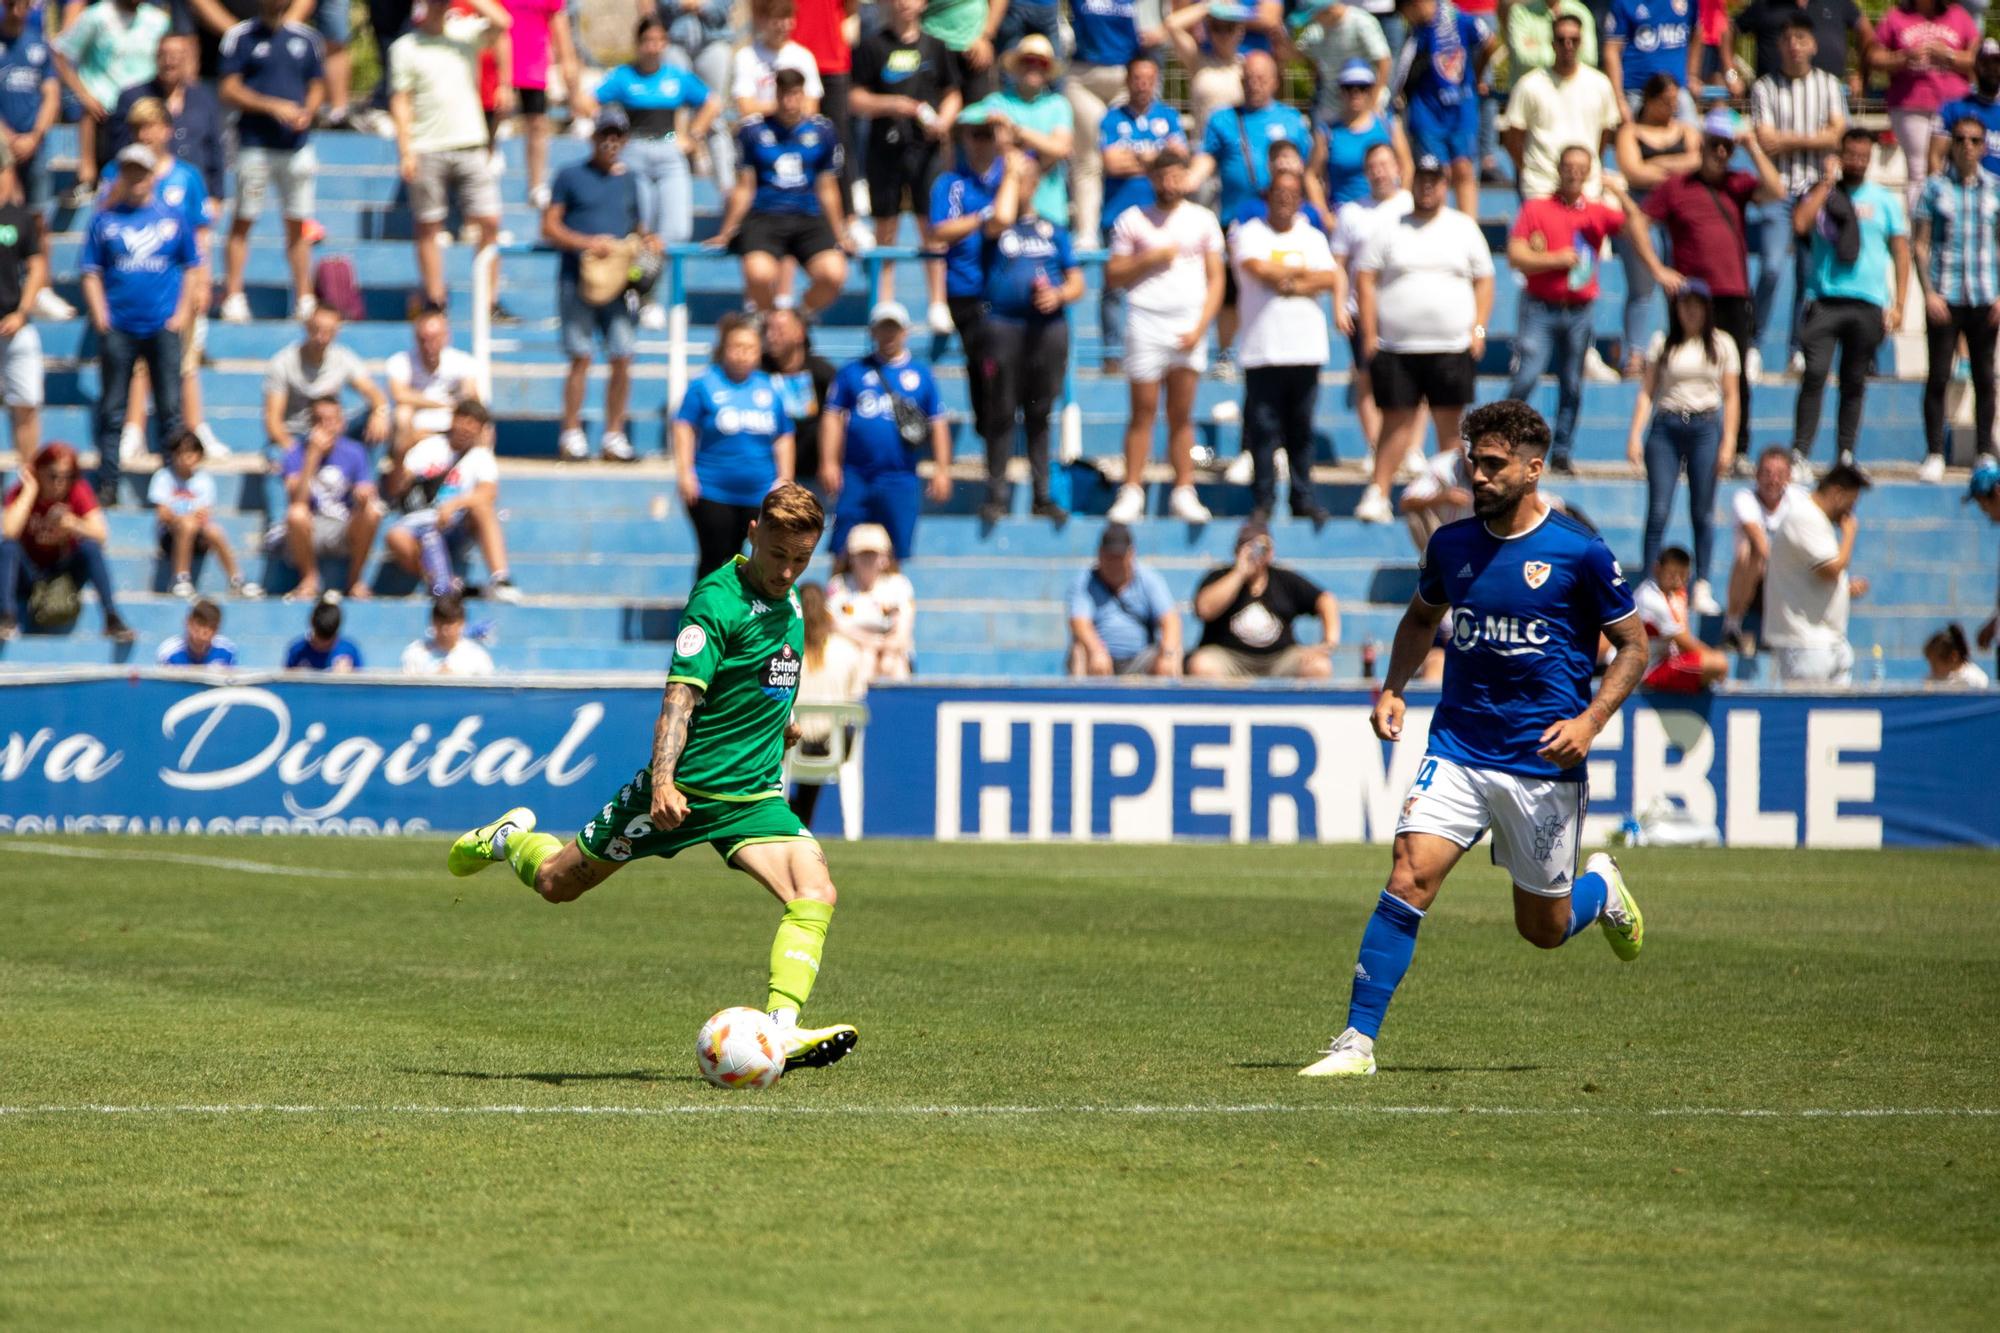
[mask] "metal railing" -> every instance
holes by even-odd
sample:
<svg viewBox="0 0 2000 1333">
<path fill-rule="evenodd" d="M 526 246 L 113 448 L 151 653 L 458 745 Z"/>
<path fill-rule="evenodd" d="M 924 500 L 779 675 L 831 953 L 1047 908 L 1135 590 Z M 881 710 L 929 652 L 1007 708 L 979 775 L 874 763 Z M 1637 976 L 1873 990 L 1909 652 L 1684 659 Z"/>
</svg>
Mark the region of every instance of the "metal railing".
<svg viewBox="0 0 2000 1333">
<path fill-rule="evenodd" d="M 661 281 L 667 318 L 667 415 L 676 412 L 689 384 L 690 324 L 686 267 L 690 260 L 725 258 L 725 252 L 701 243 L 685 243 L 667 247 Z M 472 267 L 471 353 L 475 361 L 482 402 L 492 402 L 493 321 L 491 308 L 497 289 L 501 256 L 537 254 L 553 256 L 559 252 L 544 244 L 485 245 L 476 252 Z M 1082 415 L 1073 390 L 1073 356 L 1065 367 L 1062 403 L 1059 419 L 1059 458 L 1066 463 L 1082 457 Z M 861 271 L 866 294 L 877 291 L 883 264 L 894 262 L 919 263 L 936 256 L 911 246 L 878 246 L 853 257 L 853 266 Z M 1102 268 L 1106 257 L 1102 251 L 1078 252 L 1077 263 L 1082 268 Z"/>
</svg>

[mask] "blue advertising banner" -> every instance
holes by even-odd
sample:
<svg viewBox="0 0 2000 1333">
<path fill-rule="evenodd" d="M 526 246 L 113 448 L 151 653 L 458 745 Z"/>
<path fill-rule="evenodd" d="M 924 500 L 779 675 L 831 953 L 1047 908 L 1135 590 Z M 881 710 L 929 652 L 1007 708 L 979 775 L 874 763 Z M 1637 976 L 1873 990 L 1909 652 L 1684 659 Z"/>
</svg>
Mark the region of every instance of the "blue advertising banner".
<svg viewBox="0 0 2000 1333">
<path fill-rule="evenodd" d="M 646 758 L 660 693 L 658 683 L 451 685 L 365 678 L 205 677 L 153 671 L 0 683 L 0 832 L 410 833 L 465 828 L 512 804 L 531 805 L 552 832 L 577 828 Z M 1360 691 L 938 684 L 879 687 L 843 800 L 821 802 L 820 831 L 866 835 L 946 839 L 1320 841 L 1387 841 L 1422 756 L 1430 709 L 1414 698 L 1403 743 L 1385 747 L 1369 730 L 1370 695 Z M 1589 762 L 1589 840 L 1600 840 L 1635 812 L 1666 810 L 1739 846 L 2000 845 L 2000 809 L 1987 776 L 2000 769 L 2000 693 L 1653 696 L 1633 702 L 1601 736 Z"/>
</svg>

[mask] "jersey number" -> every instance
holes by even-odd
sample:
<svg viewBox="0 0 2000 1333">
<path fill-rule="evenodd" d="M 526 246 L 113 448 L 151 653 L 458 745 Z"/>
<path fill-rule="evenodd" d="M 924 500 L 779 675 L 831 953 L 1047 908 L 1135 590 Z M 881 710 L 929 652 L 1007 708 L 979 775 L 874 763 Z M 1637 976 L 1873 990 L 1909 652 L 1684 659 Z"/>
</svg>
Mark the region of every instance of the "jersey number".
<svg viewBox="0 0 2000 1333">
<path fill-rule="evenodd" d="M 1430 787 L 1438 766 L 1438 761 L 1434 759 L 1426 759 L 1421 765 L 1415 780 L 1415 787 L 1427 791 Z"/>
</svg>

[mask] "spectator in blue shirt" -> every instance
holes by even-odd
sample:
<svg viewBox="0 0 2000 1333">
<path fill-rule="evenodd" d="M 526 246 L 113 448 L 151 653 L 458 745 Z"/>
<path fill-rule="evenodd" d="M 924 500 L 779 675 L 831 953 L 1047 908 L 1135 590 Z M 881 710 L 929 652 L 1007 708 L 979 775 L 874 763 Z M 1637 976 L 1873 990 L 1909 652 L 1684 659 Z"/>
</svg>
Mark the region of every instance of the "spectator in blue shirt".
<svg viewBox="0 0 2000 1333">
<path fill-rule="evenodd" d="M 153 78 L 128 87 L 121 92 L 111 118 L 114 150 L 120 150 L 134 139 L 128 120 L 131 107 L 144 98 L 154 98 L 164 103 L 172 122 L 172 148 L 175 156 L 200 171 L 210 199 L 220 200 L 226 197 L 225 180 L 226 159 L 222 133 L 223 112 L 215 91 L 198 79 L 198 48 L 195 38 L 183 30 L 162 36 L 156 50 L 157 72 Z"/>
<path fill-rule="evenodd" d="M 233 323 L 249 322 L 250 313 L 243 286 L 250 232 L 273 185 L 281 192 L 286 250 L 293 283 L 296 318 L 304 319 L 311 311 L 310 248 L 304 226 L 314 213 L 317 160 L 308 135 L 326 96 L 321 37 L 307 25 L 285 22 L 292 0 L 262 0 L 258 17 L 235 26 L 222 41 L 220 91 L 221 102 L 238 112 L 237 197 L 227 243 L 223 319 Z"/>
<path fill-rule="evenodd" d="M 2000 41 L 1990 37 L 1982 40 L 1977 49 L 1973 65 L 1974 89 L 1963 96 L 1945 103 L 1933 120 L 1929 167 L 1932 176 L 1944 169 L 1951 132 L 1961 119 L 1969 116 L 1985 128 L 1987 142 L 1982 164 L 1988 172 L 2000 175 Z"/>
<path fill-rule="evenodd" d="M 1279 68 L 1269 53 L 1253 52 L 1244 57 L 1244 101 L 1241 107 L 1220 108 L 1209 118 L 1193 167 L 1191 185 L 1197 188 L 1213 175 L 1221 178 L 1219 216 L 1232 217 L 1244 200 L 1259 195 L 1269 186 L 1269 148 L 1274 141 L 1289 141 L 1297 147 L 1303 159 L 1312 149 L 1312 133 L 1304 116 L 1296 109 L 1276 100 L 1279 89 Z"/>
<path fill-rule="evenodd" d="M 183 428 L 181 401 L 181 338 L 192 315 L 185 273 L 201 264 L 195 237 L 178 211 L 165 208 L 152 198 L 158 155 L 136 143 L 118 153 L 113 185 L 88 225 L 81 253 L 82 287 L 100 345 L 101 389 L 96 409 L 95 440 L 99 456 L 96 489 L 104 505 L 116 505 L 120 471 L 119 442 L 135 362 L 144 361 L 150 378 L 156 427 L 165 441 L 178 438 Z"/>
<path fill-rule="evenodd" d="M 1913 245 L 1917 274 L 1925 296 L 1929 368 L 1923 409 L 1928 452 L 1919 477 L 1932 483 L 1944 480 L 1946 440 L 1946 394 L 1961 337 L 1965 345 L 1974 394 L 1975 452 L 1986 455 L 1994 452 L 1996 323 L 2000 323 L 2000 179 L 1980 165 L 1990 148 L 1990 134 L 1979 120 L 1968 113 L 1952 124 L 1946 168 L 1925 180 L 1912 217 Z"/>
<path fill-rule="evenodd" d="M 49 46 L 40 30 L 28 24 L 34 0 L 6 0 L 0 11 L 0 123 L 14 158 L 14 167 L 30 207 L 40 209 L 48 203 L 52 192 L 49 173 L 39 154 L 47 131 L 55 124 L 60 111 L 60 88 Z"/>
<path fill-rule="evenodd" d="M 1656 73 L 1666 73 L 1685 83 L 1688 67 L 1688 48 L 1696 18 L 1697 0 L 1611 0 L 1603 18 L 1603 38 L 1600 49 L 1601 68 L 1613 85 L 1623 93 L 1630 111 L 1636 115 L 1643 102 L 1642 92 L 1647 81 Z"/>
<path fill-rule="evenodd" d="M 268 545 L 295 567 L 300 578 L 287 600 L 312 601 L 321 595 L 320 557 L 346 558 L 349 596 L 367 597 L 366 564 L 383 514 L 367 449 L 347 435 L 341 399 L 333 394 L 312 401 L 310 424 L 304 436 L 290 444 L 280 463 L 286 498 L 285 521 L 271 532 Z"/>
<path fill-rule="evenodd" d="M 343 617 L 340 605 L 331 594 L 313 605 L 307 634 L 288 645 L 283 668 L 290 670 L 328 671 L 337 674 L 355 671 L 364 665 L 360 648 L 341 634 Z"/>
<path fill-rule="evenodd" d="M 987 122 L 982 108 L 968 107 L 959 116 L 952 135 L 957 155 L 952 169 L 941 174 L 931 191 L 930 212 L 933 245 L 945 251 L 946 304 L 961 341 L 974 428 L 983 439 L 987 433 L 988 367 L 984 297 L 983 227 L 1004 171 L 995 128 Z"/>
<path fill-rule="evenodd" d="M 713 344 L 715 363 L 689 387 L 674 418 L 673 441 L 677 486 L 698 538 L 698 579 L 725 564 L 740 552 L 765 495 L 774 485 L 794 480 L 794 427 L 775 384 L 758 368 L 763 352 L 762 338 L 752 316 L 732 312 L 719 320 Z"/>
<path fill-rule="evenodd" d="M 1082 297 L 1085 283 L 1067 230 L 1037 215 L 1034 203 L 1042 166 L 1027 152 L 1009 152 L 1006 171 L 986 222 L 982 261 L 986 273 L 987 351 L 991 364 L 985 444 L 989 494 L 980 516 L 991 525 L 1007 513 L 1006 467 L 1012 455 L 1017 421 L 1025 434 L 1033 491 L 1032 513 L 1060 525 L 1069 517 L 1049 491 L 1049 419 L 1064 380 L 1068 351 L 1067 306 Z"/>
<path fill-rule="evenodd" d="M 709 245 L 725 247 L 741 257 L 747 296 L 761 310 L 776 306 L 785 258 L 795 259 L 811 280 L 802 302 L 809 317 L 834 302 L 847 277 L 848 230 L 839 193 L 844 153 L 833 124 L 823 116 L 807 114 L 804 75 L 796 69 L 779 69 L 775 76 L 777 107 L 773 117 L 752 117 L 743 124 L 739 137 L 739 169 L 721 227 Z"/>
<path fill-rule="evenodd" d="M 223 568 L 232 594 L 253 599 L 263 596 L 261 587 L 244 579 L 231 544 L 213 514 L 218 504 L 218 490 L 214 477 L 201 467 L 204 451 L 200 439 L 188 431 L 169 445 L 166 464 L 153 473 L 146 499 L 156 512 L 159 549 L 170 558 L 173 572 L 172 595 L 188 599 L 195 595 L 192 560 L 197 551 L 213 551 Z"/>
<path fill-rule="evenodd" d="M 900 302 L 878 302 L 869 316 L 875 351 L 843 367 L 834 378 L 821 421 L 819 443 L 821 486 L 829 502 L 838 503 L 829 548 L 845 551 L 848 532 L 859 523 L 878 523 L 887 530 L 896 560 L 907 561 L 914 552 L 914 532 L 923 499 L 917 465 L 927 450 L 934 466 L 927 493 L 934 503 L 945 504 L 951 496 L 952 437 L 932 372 L 906 350 L 911 315 Z"/>
<path fill-rule="evenodd" d="M 1106 111 L 1099 122 L 1098 147 L 1102 157 L 1103 189 L 1100 232 L 1086 234 L 1099 246 L 1108 245 L 1111 227 L 1127 208 L 1148 206 L 1155 201 L 1148 171 L 1153 158 L 1167 145 L 1191 151 L 1181 113 L 1158 99 L 1160 71 L 1156 60 L 1142 53 L 1132 60 L 1125 71 L 1125 100 Z M 1103 284 L 1100 300 L 1100 322 L 1105 374 L 1121 374 L 1127 301 L 1126 289 Z M 1078 216 L 1083 217 L 1083 199 L 1079 191 Z"/>
<path fill-rule="evenodd" d="M 1094 566 L 1079 575 L 1067 599 L 1071 640 L 1067 666 L 1070 676 L 1181 676 L 1183 669 L 1182 624 L 1166 581 L 1154 570 L 1137 562 L 1131 530 L 1125 524 L 1111 523 L 1102 532 Z"/>
<path fill-rule="evenodd" d="M 1449 0 L 1398 0 L 1398 11 L 1411 32 L 1398 57 L 1390 85 L 1403 95 L 1410 150 L 1417 157 L 1434 156 L 1447 165 L 1458 211 L 1477 218 L 1478 173 L 1475 168 L 1479 150 L 1480 117 L 1478 83 L 1499 44 L 1499 38 L 1485 19 L 1463 12 Z"/>
<path fill-rule="evenodd" d="M 157 652 L 157 661 L 160 666 L 225 668 L 237 666 L 237 646 L 219 632 L 222 619 L 221 608 L 214 602 L 203 597 L 195 601 L 188 611 L 182 634 L 172 635 L 162 642 Z"/>
</svg>

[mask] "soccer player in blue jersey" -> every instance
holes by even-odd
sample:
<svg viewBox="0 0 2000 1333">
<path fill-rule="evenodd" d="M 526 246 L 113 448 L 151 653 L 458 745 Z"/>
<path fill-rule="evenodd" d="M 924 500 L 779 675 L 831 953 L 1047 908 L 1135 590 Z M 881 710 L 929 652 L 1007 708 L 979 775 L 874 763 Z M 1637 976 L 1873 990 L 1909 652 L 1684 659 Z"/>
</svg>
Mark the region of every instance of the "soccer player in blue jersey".
<svg viewBox="0 0 2000 1333">
<path fill-rule="evenodd" d="M 1546 421 L 1524 403 L 1506 399 L 1468 413 L 1462 429 L 1472 483 L 1474 517 L 1442 527 L 1428 541 L 1417 591 L 1399 626 L 1372 724 L 1382 741 L 1397 742 L 1403 735 L 1406 685 L 1421 665 L 1447 612 L 1452 616 L 1442 698 L 1431 719 L 1427 749 L 1396 828 L 1391 876 L 1362 935 L 1346 1028 L 1306 1076 L 1373 1075 L 1374 1047 L 1388 1004 L 1412 960 L 1418 929 L 1453 866 L 1490 828 L 1494 863 L 1511 874 L 1516 929 L 1535 946 L 1552 950 L 1597 921 L 1622 961 L 1639 956 L 1643 919 L 1612 858 L 1597 853 L 1577 872 L 1587 792 L 1583 765 L 1594 740 L 1640 680 L 1648 659 L 1646 638 L 1626 580 L 1602 539 L 1537 494 L 1552 436 Z M 1617 650 L 1594 697 L 1589 691 L 1601 633 Z"/>
</svg>

